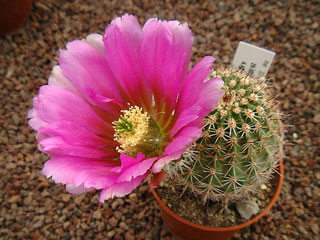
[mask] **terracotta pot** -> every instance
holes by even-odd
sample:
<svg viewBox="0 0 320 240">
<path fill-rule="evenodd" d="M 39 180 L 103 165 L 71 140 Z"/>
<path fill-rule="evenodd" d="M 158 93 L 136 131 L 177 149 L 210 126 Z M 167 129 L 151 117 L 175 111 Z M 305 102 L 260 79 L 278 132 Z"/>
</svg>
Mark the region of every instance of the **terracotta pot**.
<svg viewBox="0 0 320 240">
<path fill-rule="evenodd" d="M 28 16 L 32 5 L 32 0 L 0 0 L 0 35 L 2 35 L 13 30 L 22 25 Z"/>
<path fill-rule="evenodd" d="M 177 215 L 168 208 L 159 197 L 155 190 L 156 189 L 151 188 L 153 195 L 159 204 L 160 205 L 161 215 L 164 222 L 169 231 L 179 239 L 184 240 L 222 240 L 229 239 L 235 232 L 252 224 L 256 222 L 266 214 L 275 203 L 278 198 L 283 184 L 284 172 L 283 162 L 281 159 L 280 162 L 279 168 L 280 174 L 278 177 L 275 193 L 267 207 L 258 215 L 247 222 L 242 224 L 229 227 L 208 227 L 195 224 Z"/>
</svg>

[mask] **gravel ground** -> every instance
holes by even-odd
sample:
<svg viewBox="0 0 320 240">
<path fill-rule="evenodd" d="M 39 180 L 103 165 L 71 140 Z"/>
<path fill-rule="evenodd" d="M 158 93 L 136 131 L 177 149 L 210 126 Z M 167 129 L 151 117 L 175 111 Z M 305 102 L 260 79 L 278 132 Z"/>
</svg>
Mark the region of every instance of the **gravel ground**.
<svg viewBox="0 0 320 240">
<path fill-rule="evenodd" d="M 23 27 L 12 33 L 0 38 L 0 152 L 0 202 L 1 206 L 0 221 L 0 239 L 173 239 L 171 234 L 165 228 L 159 214 L 159 209 L 147 186 L 143 185 L 127 197 L 99 204 L 97 191 L 76 197 L 72 196 L 65 191 L 63 186 L 54 184 L 41 175 L 42 166 L 47 157 L 37 150 L 34 132 L 27 125 L 26 111 L 31 108 L 31 101 L 40 86 L 46 83 L 52 67 L 57 63 L 58 49 L 63 48 L 67 42 L 95 32 L 103 33 L 105 27 L 113 18 L 127 12 L 137 15 L 141 24 L 148 18 L 154 16 L 165 19 L 177 19 L 183 22 L 187 21 L 194 34 L 193 60 L 196 61 L 208 54 L 217 56 L 217 63 L 230 64 L 239 40 L 243 40 L 275 51 L 277 55 L 272 65 L 269 76 L 274 79 L 276 93 L 282 109 L 286 115 L 287 133 L 287 141 L 291 143 L 286 146 L 285 173 L 285 183 L 280 199 L 270 213 L 257 223 L 237 234 L 233 239 L 286 239 L 320 239 L 319 227 L 320 209 L 320 132 L 319 128 L 320 118 L 319 44 L 320 40 L 319 23 L 320 6 L 318 1 L 277 1 L 265 2 L 261 0 L 243 1 L 178 1 L 88 1 L 36 0 L 33 4 L 31 15 Z"/>
</svg>

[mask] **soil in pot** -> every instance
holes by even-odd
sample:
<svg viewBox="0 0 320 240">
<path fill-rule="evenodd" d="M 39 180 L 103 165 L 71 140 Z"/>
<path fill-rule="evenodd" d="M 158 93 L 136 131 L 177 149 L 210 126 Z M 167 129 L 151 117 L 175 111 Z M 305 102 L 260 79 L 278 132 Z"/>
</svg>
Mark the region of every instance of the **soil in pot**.
<svg viewBox="0 0 320 240">
<path fill-rule="evenodd" d="M 196 197 L 194 193 L 187 189 L 184 193 L 183 190 L 183 186 L 177 185 L 169 179 L 166 179 L 156 190 L 162 201 L 174 212 L 178 215 L 190 221 L 190 222 L 204 226 L 213 227 L 228 227 L 236 225 L 239 225 L 248 221 L 248 219 L 243 218 L 238 211 L 235 202 L 226 208 L 222 203 L 218 202 L 210 201 L 204 204 L 200 197 Z M 258 212 L 251 216 L 252 219 L 264 210 L 271 200 L 273 196 L 276 182 L 276 177 L 270 183 L 261 185 L 257 192 L 251 196 L 251 201 L 256 202 L 259 208 Z"/>
</svg>

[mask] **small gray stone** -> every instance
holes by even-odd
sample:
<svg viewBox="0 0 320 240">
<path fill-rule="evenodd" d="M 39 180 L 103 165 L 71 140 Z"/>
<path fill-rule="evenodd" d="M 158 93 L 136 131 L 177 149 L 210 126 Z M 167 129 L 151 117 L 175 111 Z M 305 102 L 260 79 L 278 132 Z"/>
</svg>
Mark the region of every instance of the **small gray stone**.
<svg viewBox="0 0 320 240">
<path fill-rule="evenodd" d="M 236 206 L 239 213 L 244 219 L 248 220 L 254 215 L 258 213 L 260 209 L 259 208 L 258 204 L 254 201 L 247 200 L 245 201 L 240 201 L 236 202 Z"/>
</svg>

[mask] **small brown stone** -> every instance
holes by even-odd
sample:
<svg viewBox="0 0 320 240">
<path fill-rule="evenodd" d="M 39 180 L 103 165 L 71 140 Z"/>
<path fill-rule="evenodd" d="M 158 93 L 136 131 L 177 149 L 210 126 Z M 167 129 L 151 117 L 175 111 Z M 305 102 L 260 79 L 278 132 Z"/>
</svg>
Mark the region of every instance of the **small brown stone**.
<svg viewBox="0 0 320 240">
<path fill-rule="evenodd" d="M 113 217 L 109 219 L 109 223 L 110 223 L 112 227 L 114 227 L 118 225 L 118 220 L 114 217 Z"/>
<path fill-rule="evenodd" d="M 93 212 L 93 218 L 98 219 L 100 219 L 102 215 L 101 216 L 101 211 L 99 210 L 97 210 Z"/>
<path fill-rule="evenodd" d="M 116 233 L 116 232 L 112 230 L 108 232 L 107 235 L 107 236 L 110 240 Z"/>
<path fill-rule="evenodd" d="M 32 239 L 39 239 L 41 235 L 38 231 L 36 231 L 30 234 Z"/>
<path fill-rule="evenodd" d="M 310 226 L 310 227 L 312 231 L 315 235 L 319 235 L 319 224 L 314 222 L 312 222 Z"/>
<path fill-rule="evenodd" d="M 64 202 L 68 202 L 70 200 L 71 196 L 71 194 L 62 194 L 62 199 Z"/>
<path fill-rule="evenodd" d="M 313 122 L 318 123 L 320 123 L 320 114 L 316 114 L 313 119 Z"/>
<path fill-rule="evenodd" d="M 78 196 L 74 199 L 74 202 L 78 205 L 80 205 L 82 201 L 85 197 L 85 194 L 82 194 Z"/>
<path fill-rule="evenodd" d="M 11 197 L 10 197 L 8 201 L 10 202 L 8 203 L 16 203 L 21 201 L 21 196 L 20 195 L 16 195 Z"/>
</svg>

